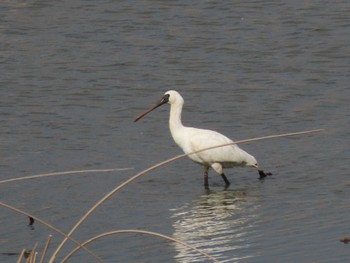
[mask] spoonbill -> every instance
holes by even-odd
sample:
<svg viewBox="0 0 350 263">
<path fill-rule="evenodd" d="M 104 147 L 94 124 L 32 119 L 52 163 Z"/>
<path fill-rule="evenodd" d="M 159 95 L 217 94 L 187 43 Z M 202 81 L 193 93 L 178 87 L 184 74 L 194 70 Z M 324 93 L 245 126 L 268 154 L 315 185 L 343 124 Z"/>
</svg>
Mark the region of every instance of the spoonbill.
<svg viewBox="0 0 350 263">
<path fill-rule="evenodd" d="M 169 103 L 170 105 L 170 112 L 169 125 L 171 134 L 175 142 L 186 154 L 207 148 L 224 144 L 233 143 L 233 141 L 227 137 L 215 131 L 184 126 L 181 121 L 182 109 L 184 104 L 184 100 L 178 92 L 174 90 L 171 90 L 166 92 L 159 102 L 148 110 L 138 116 L 135 120 L 135 122 L 139 120 L 147 114 L 164 104 Z M 213 149 L 196 153 L 189 155 L 190 159 L 204 167 L 204 185 L 206 189 L 209 189 L 208 176 L 208 171 L 210 167 L 221 176 L 227 188 L 231 184 L 224 173 L 224 168 L 230 168 L 240 166 L 244 166 L 256 168 L 259 174 L 259 179 L 263 179 L 272 173 L 266 173 L 258 168 L 258 164 L 254 156 L 250 155 L 235 144 L 227 146 Z"/>
</svg>

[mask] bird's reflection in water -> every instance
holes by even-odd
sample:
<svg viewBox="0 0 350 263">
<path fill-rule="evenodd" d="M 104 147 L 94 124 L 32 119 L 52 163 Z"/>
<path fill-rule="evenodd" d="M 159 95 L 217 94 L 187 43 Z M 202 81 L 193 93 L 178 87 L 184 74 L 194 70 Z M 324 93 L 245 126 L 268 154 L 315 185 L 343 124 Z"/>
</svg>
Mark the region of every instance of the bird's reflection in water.
<svg viewBox="0 0 350 263">
<path fill-rule="evenodd" d="M 257 207 L 257 197 L 248 196 L 245 191 L 233 190 L 224 190 L 222 191 L 212 191 L 201 196 L 191 204 L 188 204 L 176 209 L 172 209 L 174 222 L 173 224 L 174 230 L 173 237 L 190 244 L 210 254 L 222 262 L 233 262 L 252 257 L 254 252 L 249 249 L 251 240 L 251 236 L 254 232 L 254 225 Z M 176 259 L 180 262 L 203 262 L 205 258 L 190 250 L 176 244 L 176 249 L 178 253 Z"/>
</svg>

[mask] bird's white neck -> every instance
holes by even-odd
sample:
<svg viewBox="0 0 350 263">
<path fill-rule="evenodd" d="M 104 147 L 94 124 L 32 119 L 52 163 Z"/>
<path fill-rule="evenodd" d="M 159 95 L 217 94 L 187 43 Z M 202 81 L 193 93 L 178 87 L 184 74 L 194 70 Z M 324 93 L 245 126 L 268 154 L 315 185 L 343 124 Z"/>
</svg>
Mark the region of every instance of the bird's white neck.
<svg viewBox="0 0 350 263">
<path fill-rule="evenodd" d="M 170 111 L 169 125 L 171 133 L 175 140 L 175 135 L 177 131 L 184 127 L 181 120 L 181 117 L 183 105 L 183 101 L 178 101 L 173 104 L 171 104 Z"/>
</svg>

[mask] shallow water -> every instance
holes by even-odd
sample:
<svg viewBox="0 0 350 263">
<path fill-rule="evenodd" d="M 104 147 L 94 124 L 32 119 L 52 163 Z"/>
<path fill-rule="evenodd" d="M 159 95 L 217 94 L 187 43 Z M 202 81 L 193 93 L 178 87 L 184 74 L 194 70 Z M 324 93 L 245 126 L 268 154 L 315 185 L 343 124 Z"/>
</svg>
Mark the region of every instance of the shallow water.
<svg viewBox="0 0 350 263">
<path fill-rule="evenodd" d="M 350 4 L 346 1 L 327 2 L 313 1 L 261 1 L 221 2 L 203 1 L 196 3 L 185 1 L 72 1 L 3 1 L 0 5 L 0 95 L 0 179 L 4 179 L 57 171 L 132 167 L 132 171 L 65 176 L 1 184 L 0 200 L 29 212 L 67 232 L 84 212 L 113 188 L 141 170 L 180 153 L 167 130 L 168 107 L 164 106 L 137 123 L 132 122 L 136 116 L 160 99 L 167 89 L 177 89 L 185 99 L 183 122 L 188 125 L 217 130 L 235 140 L 324 127 L 324 132 L 312 135 L 255 142 L 241 146 L 256 157 L 263 168 L 274 174 L 261 182 L 254 170 L 239 168 L 225 171 L 232 184 L 226 190 L 220 177 L 210 172 L 210 193 L 203 190 L 202 168 L 184 158 L 147 174 L 116 194 L 95 212 L 73 236 L 80 242 L 100 233 L 118 229 L 140 229 L 159 232 L 192 244 L 223 262 L 346 262 L 350 257 L 349 247 L 338 240 L 349 235 L 349 212 L 350 182 L 348 178 L 349 148 L 349 49 Z M 125 234 L 108 237 L 91 244 L 89 248 L 107 262 L 211 262 L 193 251 L 155 237 Z M 30 249 L 38 242 L 38 250 L 42 249 L 49 234 L 54 235 L 50 254 L 61 240 L 60 236 L 37 222 L 30 228 L 26 217 L 0 206 L 0 253 L 20 252 L 23 248 Z M 93 262 L 90 256 L 80 251 L 69 262 Z M 0 262 L 16 262 L 17 256 L 0 254 Z M 69 243 L 59 255 L 60 260 L 73 246 Z"/>
</svg>

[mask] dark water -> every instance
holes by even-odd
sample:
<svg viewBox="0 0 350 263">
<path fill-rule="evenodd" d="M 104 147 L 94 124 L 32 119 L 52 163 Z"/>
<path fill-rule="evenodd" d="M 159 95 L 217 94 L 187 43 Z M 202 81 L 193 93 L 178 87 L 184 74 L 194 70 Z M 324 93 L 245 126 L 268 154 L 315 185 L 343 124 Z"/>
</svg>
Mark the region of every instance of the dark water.
<svg viewBox="0 0 350 263">
<path fill-rule="evenodd" d="M 324 127 L 325 132 L 312 135 L 258 142 L 241 146 L 256 157 L 264 168 L 275 175 L 260 183 L 254 170 L 238 169 L 226 171 L 233 185 L 226 191 L 219 176 L 210 173 L 211 192 L 207 193 L 203 188 L 202 169 L 185 158 L 151 172 L 119 192 L 98 209 L 73 236 L 80 242 L 100 233 L 120 229 L 139 229 L 159 232 L 189 243 L 216 257 L 220 262 L 347 262 L 350 257 L 350 246 L 339 242 L 340 238 L 350 235 L 349 125 L 350 5 L 348 1 L 127 1 L 34 1 L 1 1 L 0 6 L 0 179 L 59 171 L 133 167 L 131 171 L 66 176 L 1 184 L 0 200 L 33 214 L 67 232 L 87 209 L 113 188 L 141 170 L 182 152 L 173 142 L 167 127 L 168 110 L 166 106 L 134 125 L 133 118 L 154 103 L 169 89 L 176 89 L 185 97 L 184 122 L 189 125 L 217 130 L 234 139 L 240 139 Z M 108 237 L 92 243 L 89 248 L 107 262 L 211 262 L 194 252 L 155 237 L 125 234 Z M 50 254 L 62 237 L 36 222 L 31 230 L 26 217 L 0 206 L 0 253 L 20 252 L 23 248 L 30 249 L 38 242 L 38 250 L 42 249 L 49 234 L 54 234 Z M 93 262 L 92 258 L 84 252 L 78 252 L 69 262 Z M 0 255 L 0 262 L 16 262 L 18 256 Z M 70 242 L 59 255 L 58 261 L 74 247 Z"/>
</svg>

